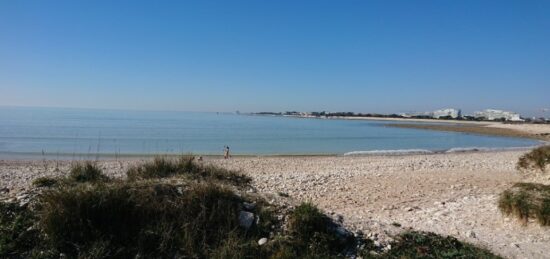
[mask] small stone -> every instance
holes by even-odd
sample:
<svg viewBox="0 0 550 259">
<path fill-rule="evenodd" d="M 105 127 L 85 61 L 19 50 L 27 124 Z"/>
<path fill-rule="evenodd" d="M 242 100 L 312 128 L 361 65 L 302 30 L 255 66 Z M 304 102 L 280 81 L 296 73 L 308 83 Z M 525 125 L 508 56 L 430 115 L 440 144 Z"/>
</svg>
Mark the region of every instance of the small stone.
<svg viewBox="0 0 550 259">
<path fill-rule="evenodd" d="M 476 238 L 476 233 L 472 231 L 468 231 L 467 230 L 466 235 L 471 238 Z"/>
<path fill-rule="evenodd" d="M 17 200 L 22 200 L 27 198 L 29 196 L 27 194 L 23 194 L 16 197 Z"/>
<path fill-rule="evenodd" d="M 408 211 L 413 211 L 413 208 L 411 207 L 407 207 L 403 210 Z"/>
<path fill-rule="evenodd" d="M 253 213 L 245 211 L 240 211 L 239 216 L 239 225 L 244 228 L 247 229 L 249 229 L 252 225 L 254 223 L 255 217 Z"/>
<path fill-rule="evenodd" d="M 262 246 L 263 245 L 267 243 L 268 239 L 266 238 L 262 238 L 258 241 L 258 245 Z"/>
</svg>

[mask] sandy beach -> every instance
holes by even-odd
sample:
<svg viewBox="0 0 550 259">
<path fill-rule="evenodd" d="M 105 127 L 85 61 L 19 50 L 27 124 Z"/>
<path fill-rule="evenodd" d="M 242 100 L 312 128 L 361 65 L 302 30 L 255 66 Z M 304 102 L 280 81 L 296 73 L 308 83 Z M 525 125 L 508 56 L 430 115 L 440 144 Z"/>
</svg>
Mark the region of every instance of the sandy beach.
<svg viewBox="0 0 550 259">
<path fill-rule="evenodd" d="M 208 156 L 204 163 L 211 163 L 232 169 L 240 170 L 252 177 L 255 191 L 274 201 L 294 204 L 304 201 L 311 201 L 334 217 L 343 217 L 345 225 L 354 230 L 360 230 L 371 235 L 378 235 L 380 243 L 390 242 L 392 235 L 409 228 L 435 232 L 439 234 L 454 236 L 462 240 L 486 247 L 492 251 L 507 258 L 548 258 L 547 249 L 550 245 L 550 229 L 533 224 L 523 226 L 514 219 L 502 216 L 497 208 L 496 203 L 499 194 L 514 183 L 526 180 L 515 168 L 515 163 L 523 151 L 501 151 L 442 154 L 398 156 L 372 156 L 354 157 L 334 156 L 312 157 L 238 157 L 228 160 Z M 0 165 L 0 194 L 4 199 L 12 197 L 29 188 L 33 179 L 42 176 L 63 175 L 68 171 L 71 161 L 27 161 L 1 160 Z M 100 162 L 106 173 L 114 177 L 125 177 L 121 172 L 128 167 L 142 161 L 138 159 L 117 161 L 104 161 Z M 540 178 L 538 182 L 549 183 L 549 179 Z"/>
</svg>

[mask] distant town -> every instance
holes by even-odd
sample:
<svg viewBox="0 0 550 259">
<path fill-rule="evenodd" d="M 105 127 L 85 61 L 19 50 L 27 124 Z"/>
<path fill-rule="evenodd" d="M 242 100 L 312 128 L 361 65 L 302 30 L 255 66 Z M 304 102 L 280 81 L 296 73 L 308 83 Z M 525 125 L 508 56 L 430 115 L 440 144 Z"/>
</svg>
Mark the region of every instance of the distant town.
<svg viewBox="0 0 550 259">
<path fill-rule="evenodd" d="M 263 112 L 251 113 L 255 115 L 290 116 L 294 117 L 317 118 L 357 117 L 384 118 L 421 119 L 448 120 L 482 121 L 497 121 L 514 123 L 550 123 L 550 118 L 540 117 L 522 117 L 519 113 L 494 109 L 486 109 L 481 111 L 477 111 L 470 115 L 462 114 L 461 109 L 449 108 L 426 112 L 419 112 L 392 114 L 365 113 L 343 112 L 329 112 L 325 111 L 317 112 L 300 112 L 296 111 L 276 112 Z M 547 111 L 545 108 L 543 112 Z"/>
</svg>

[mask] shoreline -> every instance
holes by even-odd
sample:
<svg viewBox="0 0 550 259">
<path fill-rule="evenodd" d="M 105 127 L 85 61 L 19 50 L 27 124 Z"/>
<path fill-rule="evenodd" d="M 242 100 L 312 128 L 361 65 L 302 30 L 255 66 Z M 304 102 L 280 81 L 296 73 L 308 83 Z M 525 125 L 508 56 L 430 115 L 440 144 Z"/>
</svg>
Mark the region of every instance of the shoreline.
<svg viewBox="0 0 550 259">
<path fill-rule="evenodd" d="M 357 157 L 398 157 L 403 156 L 426 155 L 465 154 L 466 153 L 487 153 L 510 152 L 519 151 L 524 152 L 539 146 L 549 144 L 547 141 L 543 141 L 538 145 L 519 147 L 499 147 L 495 148 L 487 147 L 457 147 L 441 150 L 415 149 L 400 149 L 396 150 L 392 149 L 382 150 L 363 150 L 351 151 L 343 153 L 279 154 L 232 154 L 231 158 L 304 158 Z M 183 156 L 189 156 L 202 157 L 206 159 L 222 159 L 223 155 L 192 153 L 177 153 L 131 154 L 78 154 L 34 153 L 12 153 L 0 152 L 0 161 L 102 161 L 146 160 L 158 157 L 177 158 Z"/>
<path fill-rule="evenodd" d="M 533 133 L 523 130 L 519 127 L 513 128 L 499 127 L 498 125 L 490 124 L 481 125 L 463 124 L 438 124 L 416 123 L 415 124 L 409 123 L 388 123 L 383 126 L 399 128 L 417 129 L 449 132 L 456 132 L 470 134 L 475 134 L 489 136 L 509 137 L 516 138 L 526 138 L 539 140 L 547 142 L 550 141 L 550 126 L 548 126 L 548 132 L 538 133 Z"/>
</svg>

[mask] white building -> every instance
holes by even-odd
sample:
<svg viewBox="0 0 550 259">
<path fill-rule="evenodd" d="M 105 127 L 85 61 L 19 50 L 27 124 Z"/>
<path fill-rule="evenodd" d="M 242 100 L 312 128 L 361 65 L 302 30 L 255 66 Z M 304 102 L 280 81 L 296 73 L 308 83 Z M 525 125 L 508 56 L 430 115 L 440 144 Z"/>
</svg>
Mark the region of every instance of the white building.
<svg viewBox="0 0 550 259">
<path fill-rule="evenodd" d="M 446 109 L 442 109 L 430 112 L 419 112 L 403 113 L 399 114 L 404 117 L 424 116 L 434 118 L 436 119 L 449 116 L 454 119 L 461 117 L 461 110 L 459 109 L 448 108 Z"/>
<path fill-rule="evenodd" d="M 521 116 L 517 113 L 506 111 L 491 109 L 486 109 L 486 110 L 475 112 L 474 115 L 477 118 L 484 118 L 487 120 L 494 120 L 503 119 L 509 121 L 524 121 L 519 117 Z"/>
<path fill-rule="evenodd" d="M 448 116 L 452 118 L 456 118 L 461 117 L 461 110 L 459 109 L 448 108 L 446 109 L 437 110 L 430 113 L 433 118 L 447 117 Z"/>
</svg>

